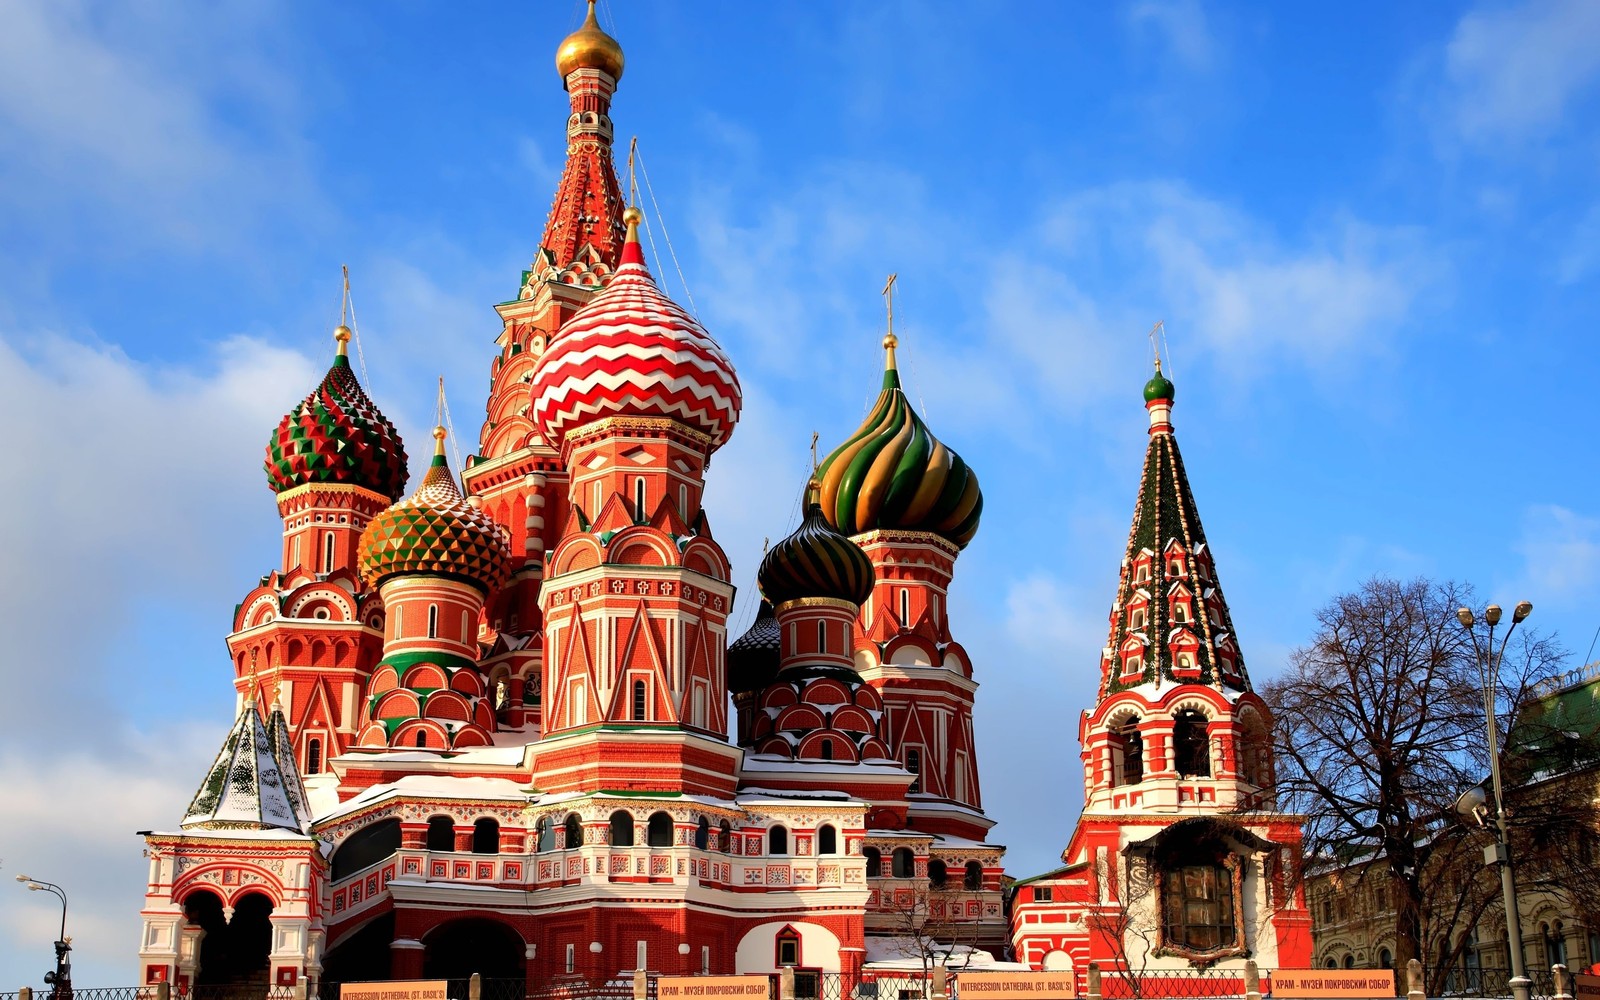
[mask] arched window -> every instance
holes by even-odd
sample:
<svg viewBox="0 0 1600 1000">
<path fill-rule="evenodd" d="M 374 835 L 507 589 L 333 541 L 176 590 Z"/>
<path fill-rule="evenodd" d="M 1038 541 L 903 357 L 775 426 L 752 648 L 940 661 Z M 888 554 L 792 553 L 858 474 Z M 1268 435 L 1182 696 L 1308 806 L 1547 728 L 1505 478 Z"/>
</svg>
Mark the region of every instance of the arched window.
<svg viewBox="0 0 1600 1000">
<path fill-rule="evenodd" d="M 434 816 L 429 819 L 425 845 L 429 851 L 453 851 L 455 847 L 454 840 L 454 819 L 449 816 Z"/>
<path fill-rule="evenodd" d="M 1382 969 L 1386 968 L 1390 968 L 1394 965 L 1392 952 L 1387 947 L 1380 949 L 1378 957 L 1378 968 Z M 1549 964 L 1557 964 L 1553 962 Z"/>
<path fill-rule="evenodd" d="M 678 503 L 680 516 L 687 520 L 688 516 L 688 501 L 687 499 L 688 493 L 686 485 L 680 485 L 678 489 Z"/>
<path fill-rule="evenodd" d="M 491 818 L 481 818 L 474 822 L 474 830 L 472 848 L 473 853 L 486 854 L 499 854 L 499 825 L 497 821 Z"/>
<path fill-rule="evenodd" d="M 427 748 L 427 731 L 419 729 L 416 734 L 415 743 L 417 748 Z"/>
<path fill-rule="evenodd" d="M 833 855 L 838 853 L 838 843 L 837 830 L 831 825 L 825 824 L 818 828 L 817 837 L 817 851 L 819 855 Z"/>
<path fill-rule="evenodd" d="M 671 816 L 664 812 L 659 811 L 651 814 L 647 822 L 647 845 L 651 847 L 672 847 L 673 835 L 673 824 Z"/>
<path fill-rule="evenodd" d="M 825 761 L 830 761 L 834 759 L 833 744 L 832 740 L 826 738 L 820 741 L 820 746 L 819 750 L 820 758 Z"/>
<path fill-rule="evenodd" d="M 634 680 L 632 688 L 632 721 L 646 721 L 647 693 L 645 680 Z"/>
<path fill-rule="evenodd" d="M 1210 777 L 1210 764 L 1209 741 L 1207 730 L 1208 723 L 1204 715 L 1193 709 L 1184 709 L 1176 714 L 1173 739 L 1174 765 L 1180 776 L 1197 777 Z"/>
<path fill-rule="evenodd" d="M 909 588 L 901 588 L 899 592 L 899 615 L 901 624 L 907 626 L 911 624 L 909 620 L 909 598 L 910 592 Z"/>
<path fill-rule="evenodd" d="M 862 850 L 865 861 L 866 876 L 870 878 L 881 876 L 881 855 L 879 849 L 872 847 L 867 847 Z"/>
<path fill-rule="evenodd" d="M 302 550 L 301 545 L 301 536 L 297 534 L 292 540 L 289 564 L 293 566 L 298 566 L 301 561 Z"/>
<path fill-rule="evenodd" d="M 582 845 L 583 837 L 580 819 L 576 813 L 569 813 L 563 824 L 563 849 L 572 849 Z"/>
<path fill-rule="evenodd" d="M 724 819 L 719 823 L 718 844 L 718 849 L 724 853 L 731 853 L 732 847 L 731 826 L 728 820 Z"/>
<path fill-rule="evenodd" d="M 696 829 L 694 844 L 697 849 L 706 850 L 709 843 L 709 820 L 703 815 L 699 817 Z"/>
<path fill-rule="evenodd" d="M 1195 864 L 1169 868 L 1163 872 L 1164 934 L 1167 944 L 1181 949 L 1202 953 L 1235 946 L 1238 942 L 1238 929 L 1235 918 L 1235 900 L 1232 874 L 1222 864 Z"/>
<path fill-rule="evenodd" d="M 974 860 L 966 863 L 963 886 L 966 890 L 975 891 L 982 889 L 983 868 L 978 861 Z"/>
<path fill-rule="evenodd" d="M 780 967 L 794 967 L 799 965 L 801 953 L 800 949 L 801 941 L 798 932 L 792 927 L 784 927 L 775 938 L 775 964 Z"/>
<path fill-rule="evenodd" d="M 634 843 L 634 830 L 633 817 L 628 811 L 619 810 L 610 815 L 609 825 L 610 845 L 620 847 L 631 847 Z"/>
<path fill-rule="evenodd" d="M 335 851 L 331 859 L 331 878 L 339 880 L 389 857 L 399 849 L 401 842 L 401 824 L 398 818 L 380 820 L 361 829 L 347 837 Z"/>
<path fill-rule="evenodd" d="M 817 635 L 818 651 L 824 653 L 828 652 L 828 641 L 826 625 L 826 621 L 820 620 L 817 623 Z"/>
<path fill-rule="evenodd" d="M 906 768 L 913 776 L 913 780 L 907 789 L 908 793 L 921 792 L 921 765 L 922 761 L 921 750 L 916 747 L 907 747 L 905 753 L 905 762 Z"/>
<path fill-rule="evenodd" d="M 1353 953 L 1347 953 L 1343 959 L 1343 967 L 1346 969 L 1353 969 L 1355 966 L 1355 958 Z"/>
<path fill-rule="evenodd" d="M 1324 967 L 1328 969 L 1337 969 L 1337 960 L 1329 956 L 1324 963 Z"/>
<path fill-rule="evenodd" d="M 427 626 L 427 638 L 437 638 L 439 609 L 437 605 L 430 604 L 428 609 Z"/>
<path fill-rule="evenodd" d="M 1143 775 L 1143 743 L 1138 718 L 1129 718 L 1113 730 L 1113 745 L 1120 753 L 1120 766 L 1113 775 L 1113 783 L 1121 785 L 1141 784 Z"/>
<path fill-rule="evenodd" d="M 1176 623 L 1183 623 L 1187 622 L 1188 618 L 1187 608 L 1186 604 L 1180 602 L 1173 605 L 1173 618 Z"/>
<path fill-rule="evenodd" d="M 931 859 L 928 865 L 928 880 L 931 888 L 940 889 L 946 886 L 948 879 L 948 873 L 946 863 L 939 859 Z"/>
<path fill-rule="evenodd" d="M 901 847 L 894 850 L 892 854 L 892 875 L 896 878 L 911 878 L 914 874 L 914 855 L 909 848 Z"/>
<path fill-rule="evenodd" d="M 543 853 L 554 849 L 555 838 L 553 825 L 547 817 L 542 817 L 537 820 L 535 830 L 536 834 L 535 839 L 536 851 Z"/>
<path fill-rule="evenodd" d="M 643 477 L 637 477 L 634 482 L 635 518 L 637 522 L 643 522 L 648 516 L 646 505 L 646 485 Z"/>
<path fill-rule="evenodd" d="M 1138 630 L 1143 628 L 1145 624 L 1145 610 L 1142 608 L 1136 608 L 1130 612 L 1130 628 L 1134 630 Z"/>
<path fill-rule="evenodd" d="M 331 573 L 334 567 L 335 549 L 335 540 L 334 535 L 331 531 L 324 534 L 323 569 L 323 573 Z"/>
<path fill-rule="evenodd" d="M 770 827 L 768 835 L 768 854 L 775 856 L 787 855 L 789 850 L 787 829 L 780 825 Z"/>
<path fill-rule="evenodd" d="M 308 740 L 307 747 L 307 758 L 306 773 L 313 775 L 321 772 L 322 764 L 322 743 L 320 739 L 313 738 Z"/>
</svg>

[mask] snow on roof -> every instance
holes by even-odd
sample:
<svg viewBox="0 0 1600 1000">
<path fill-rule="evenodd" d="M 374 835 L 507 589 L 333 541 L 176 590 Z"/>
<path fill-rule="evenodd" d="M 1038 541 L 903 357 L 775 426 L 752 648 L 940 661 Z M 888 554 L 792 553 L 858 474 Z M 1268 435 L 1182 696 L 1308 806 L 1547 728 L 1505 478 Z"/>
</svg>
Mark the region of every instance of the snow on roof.
<svg viewBox="0 0 1600 1000">
<path fill-rule="evenodd" d="M 842 805 L 865 806 L 862 802 L 853 798 L 846 793 L 835 790 L 781 789 L 750 787 L 741 791 L 736 800 L 740 808 L 755 805 L 786 805 L 797 799 L 812 801 L 819 800 L 830 800 Z"/>
<path fill-rule="evenodd" d="M 775 773 L 828 773 L 860 775 L 864 773 L 873 776 L 909 773 L 897 762 L 889 760 L 867 760 L 857 763 L 850 762 L 796 761 L 777 755 L 746 753 L 741 769 L 745 771 L 761 771 Z"/>
<path fill-rule="evenodd" d="M 188 828 L 175 831 L 151 831 L 146 836 L 153 837 L 175 838 L 179 837 L 250 841 L 271 841 L 305 843 L 312 842 L 313 838 L 308 835 L 285 829 L 260 829 L 238 828 L 203 829 Z"/>
<path fill-rule="evenodd" d="M 372 786 L 328 813 L 318 817 L 319 823 L 352 813 L 380 801 L 408 796 L 465 800 L 486 800 L 523 803 L 529 799 L 524 786 L 506 778 L 478 777 L 463 777 L 427 774 L 423 775 L 406 775 L 391 783 Z"/>
</svg>

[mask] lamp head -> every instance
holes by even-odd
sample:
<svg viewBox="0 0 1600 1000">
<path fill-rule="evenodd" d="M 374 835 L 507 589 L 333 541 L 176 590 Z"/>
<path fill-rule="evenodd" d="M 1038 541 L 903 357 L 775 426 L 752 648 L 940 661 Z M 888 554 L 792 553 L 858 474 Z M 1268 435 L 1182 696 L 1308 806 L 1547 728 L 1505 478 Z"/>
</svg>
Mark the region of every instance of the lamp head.
<svg viewBox="0 0 1600 1000">
<path fill-rule="evenodd" d="M 15 875 L 15 880 L 20 883 L 24 883 L 32 881 L 31 877 L 26 875 Z"/>
<path fill-rule="evenodd" d="M 1487 825 L 1487 795 L 1483 787 L 1481 785 L 1471 787 L 1461 794 L 1454 804 L 1455 810 L 1464 817 L 1471 817 L 1481 826 Z"/>
<path fill-rule="evenodd" d="M 1515 605 L 1513 616 L 1513 624 L 1519 624 L 1527 618 L 1531 613 L 1533 607 L 1530 601 L 1524 600 Z"/>
<path fill-rule="evenodd" d="M 1457 613 L 1457 617 L 1463 627 L 1470 628 L 1473 626 L 1475 618 L 1473 612 L 1468 608 L 1463 606 L 1458 609 Z"/>
<path fill-rule="evenodd" d="M 1488 624 L 1492 627 L 1497 625 L 1501 619 L 1502 614 L 1502 610 L 1500 606 L 1496 604 L 1489 604 L 1485 610 L 1485 618 Z"/>
<path fill-rule="evenodd" d="M 25 887 L 30 891 L 40 891 L 44 888 L 39 884 L 30 882 Z"/>
</svg>

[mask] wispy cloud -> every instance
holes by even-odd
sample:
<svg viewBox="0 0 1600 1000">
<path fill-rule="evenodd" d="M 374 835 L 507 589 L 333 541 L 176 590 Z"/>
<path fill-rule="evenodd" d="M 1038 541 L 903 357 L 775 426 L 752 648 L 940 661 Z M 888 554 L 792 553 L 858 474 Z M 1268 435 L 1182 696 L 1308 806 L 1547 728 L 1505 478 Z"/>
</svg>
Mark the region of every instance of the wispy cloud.
<svg viewBox="0 0 1600 1000">
<path fill-rule="evenodd" d="M 1520 538 L 1514 549 L 1523 556 L 1525 586 L 1534 593 L 1536 602 L 1546 600 L 1562 606 L 1591 601 L 1595 586 L 1600 583 L 1600 519 L 1557 504 L 1540 504 L 1528 507 L 1523 514 Z"/>
<path fill-rule="evenodd" d="M 1481 145 L 1530 140 L 1549 134 L 1562 124 L 1571 105 L 1592 90 L 1600 76 L 1600 6 L 1588 0 L 1528 0 L 1520 3 L 1484 7 L 1464 15 L 1458 23 L 1444 49 L 1447 113 L 1453 127 L 1462 138 Z"/>
<path fill-rule="evenodd" d="M 275 29 L 266 11 L 235 3 L 203 10 L 162 3 L 110 9 L 69 0 L 18 0 L 0 6 L 0 179 L 0 198 L 17 226 L 19 217 L 40 225 L 45 237 L 53 237 L 65 217 L 86 227 L 103 227 L 105 213 L 123 230 L 119 246 L 169 242 L 198 247 L 230 244 L 238 239 L 238 224 L 259 220 L 266 206 L 290 204 L 310 212 L 316 199 L 292 123 L 296 98 L 290 79 L 271 64 L 263 48 Z"/>
<path fill-rule="evenodd" d="M 1140 40 L 1153 36 L 1181 66 L 1192 71 L 1204 71 L 1212 68 L 1215 57 L 1215 43 L 1202 5 L 1196 0 L 1139 0 L 1127 6 L 1126 15 L 1129 26 Z"/>
</svg>

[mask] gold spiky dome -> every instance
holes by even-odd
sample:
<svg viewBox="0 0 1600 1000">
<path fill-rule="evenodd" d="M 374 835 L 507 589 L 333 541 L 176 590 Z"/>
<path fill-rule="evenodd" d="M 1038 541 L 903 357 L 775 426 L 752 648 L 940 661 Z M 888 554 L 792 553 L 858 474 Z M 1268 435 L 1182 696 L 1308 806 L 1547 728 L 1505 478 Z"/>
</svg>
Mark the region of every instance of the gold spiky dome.
<svg viewBox="0 0 1600 1000">
<path fill-rule="evenodd" d="M 587 14 L 582 26 L 566 38 L 559 47 L 556 56 L 556 66 L 563 80 L 575 70 L 585 68 L 599 69 L 619 81 L 624 68 L 624 54 L 617 40 L 602 30 L 597 22 L 595 0 L 589 0 Z"/>
</svg>

